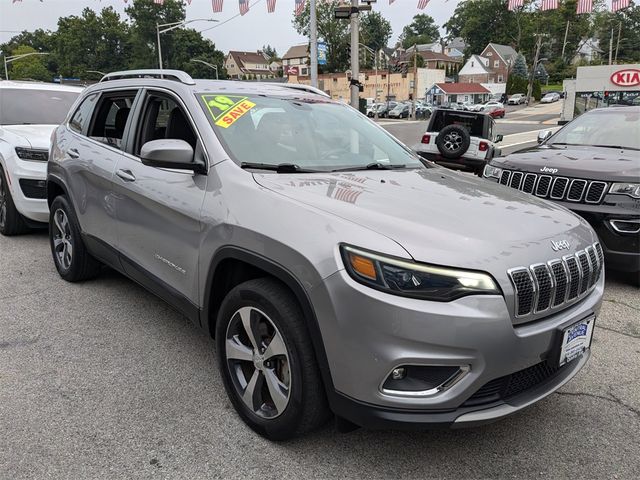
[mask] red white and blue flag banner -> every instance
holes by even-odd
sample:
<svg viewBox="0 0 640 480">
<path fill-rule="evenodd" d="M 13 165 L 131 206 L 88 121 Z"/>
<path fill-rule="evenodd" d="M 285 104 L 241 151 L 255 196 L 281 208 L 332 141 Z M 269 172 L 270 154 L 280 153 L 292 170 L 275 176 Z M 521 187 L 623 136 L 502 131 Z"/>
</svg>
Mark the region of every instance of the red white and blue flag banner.
<svg viewBox="0 0 640 480">
<path fill-rule="evenodd" d="M 304 10 L 306 4 L 306 0 L 295 0 L 295 15 L 301 15 Z"/>
<path fill-rule="evenodd" d="M 558 0 L 542 0 L 540 7 L 540 10 L 545 11 L 551 10 L 558 9 Z"/>
<path fill-rule="evenodd" d="M 629 7 L 630 5 L 630 0 L 612 0 L 612 11 L 615 12 Z"/>
<path fill-rule="evenodd" d="M 522 7 L 524 4 L 524 0 L 508 0 L 508 9 L 509 11 L 513 11 L 517 9 L 515 8 Z"/>
<path fill-rule="evenodd" d="M 164 0 L 154 0 L 154 2 L 153 3 L 158 5 L 162 5 L 164 4 Z"/>
<path fill-rule="evenodd" d="M 275 12 L 276 4 L 276 0 L 267 0 L 267 9 L 268 13 L 272 13 Z"/>
<path fill-rule="evenodd" d="M 429 2 L 429 0 L 418 0 L 418 3 L 417 8 L 420 9 L 425 9 Z"/>
<path fill-rule="evenodd" d="M 576 13 L 579 14 L 591 13 L 593 9 L 593 0 L 578 0 L 577 4 Z"/>
<path fill-rule="evenodd" d="M 214 13 L 217 13 L 222 12 L 223 8 L 223 0 L 212 0 L 212 9 Z"/>
<path fill-rule="evenodd" d="M 239 10 L 241 15 L 244 15 L 249 12 L 250 7 L 249 0 L 239 0 Z"/>
</svg>

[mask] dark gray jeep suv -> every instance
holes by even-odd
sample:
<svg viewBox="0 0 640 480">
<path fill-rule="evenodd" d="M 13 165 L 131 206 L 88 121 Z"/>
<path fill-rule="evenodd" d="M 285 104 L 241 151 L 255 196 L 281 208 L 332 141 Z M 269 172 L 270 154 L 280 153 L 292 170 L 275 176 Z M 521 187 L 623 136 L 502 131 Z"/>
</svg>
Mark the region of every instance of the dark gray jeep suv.
<svg viewBox="0 0 640 480">
<path fill-rule="evenodd" d="M 579 214 L 591 224 L 600 239 L 608 266 L 621 271 L 640 272 L 640 107 L 613 107 L 593 110 L 581 115 L 553 135 L 548 131 L 540 132 L 539 145 L 501 158 L 494 158 L 484 170 L 484 176 L 489 179 L 536 196 L 554 201 Z"/>
<path fill-rule="evenodd" d="M 66 120 L 53 134 L 48 171 L 51 251 L 58 273 L 71 283 L 98 275 L 102 263 L 114 268 L 155 293 L 216 338 L 218 364 L 228 395 L 242 419 L 260 434 L 277 440 L 305 433 L 326 421 L 332 411 L 344 426 L 390 427 L 435 424 L 463 426 L 488 422 L 512 414 L 550 394 L 571 379 L 587 362 L 595 320 L 601 305 L 604 281 L 602 253 L 595 233 L 583 219 L 546 201 L 427 163 L 359 112 L 320 93 L 272 84 L 194 80 L 181 71 L 119 72 L 86 89 Z"/>
</svg>

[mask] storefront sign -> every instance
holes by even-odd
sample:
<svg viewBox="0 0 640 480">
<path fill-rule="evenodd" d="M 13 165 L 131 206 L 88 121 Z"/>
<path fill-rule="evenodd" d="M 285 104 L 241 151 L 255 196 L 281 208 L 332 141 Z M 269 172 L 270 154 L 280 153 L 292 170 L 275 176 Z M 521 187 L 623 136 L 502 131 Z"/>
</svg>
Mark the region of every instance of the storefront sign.
<svg viewBox="0 0 640 480">
<path fill-rule="evenodd" d="M 630 87 L 640 85 L 640 70 L 636 69 L 623 69 L 625 70 L 620 70 L 613 73 L 610 78 L 611 82 L 616 85 L 626 87 Z"/>
</svg>

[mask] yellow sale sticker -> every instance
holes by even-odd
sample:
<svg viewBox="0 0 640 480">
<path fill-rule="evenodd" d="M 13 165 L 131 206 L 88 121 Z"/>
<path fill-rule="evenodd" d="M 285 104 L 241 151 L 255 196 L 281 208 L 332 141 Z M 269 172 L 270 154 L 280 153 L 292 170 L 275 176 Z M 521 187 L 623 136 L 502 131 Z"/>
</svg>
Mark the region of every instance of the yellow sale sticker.
<svg viewBox="0 0 640 480">
<path fill-rule="evenodd" d="M 206 104 L 213 119 L 215 124 L 223 128 L 228 128 L 251 109 L 257 105 L 246 98 L 248 97 L 236 96 L 212 95 L 202 95 L 203 100 Z"/>
</svg>

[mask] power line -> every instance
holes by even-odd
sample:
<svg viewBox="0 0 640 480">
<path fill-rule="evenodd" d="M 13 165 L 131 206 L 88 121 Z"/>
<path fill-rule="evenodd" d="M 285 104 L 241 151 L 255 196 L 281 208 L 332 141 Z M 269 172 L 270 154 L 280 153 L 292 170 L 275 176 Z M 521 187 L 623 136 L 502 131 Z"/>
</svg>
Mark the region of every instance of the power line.
<svg viewBox="0 0 640 480">
<path fill-rule="evenodd" d="M 213 26 L 199 31 L 199 33 L 202 33 L 221 26 L 242 15 L 240 14 L 242 13 L 237 13 L 237 14 L 221 22 L 217 23 Z M 260 3 L 264 0 L 257 0 L 250 4 L 250 8 L 251 8 L 259 3 Z"/>
</svg>

